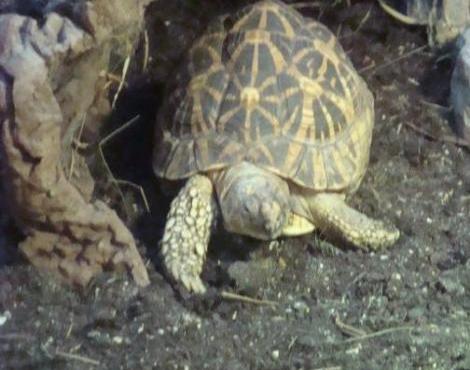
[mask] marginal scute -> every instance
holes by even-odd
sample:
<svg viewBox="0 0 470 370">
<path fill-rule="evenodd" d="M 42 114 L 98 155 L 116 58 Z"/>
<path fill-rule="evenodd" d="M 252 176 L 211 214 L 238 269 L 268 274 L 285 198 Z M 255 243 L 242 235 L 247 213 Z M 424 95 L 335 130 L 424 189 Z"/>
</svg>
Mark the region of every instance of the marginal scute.
<svg viewBox="0 0 470 370">
<path fill-rule="evenodd" d="M 224 168 L 245 161 L 251 162 L 303 187 L 317 191 L 353 191 L 363 176 L 367 165 L 374 118 L 372 96 L 333 34 L 322 24 L 306 19 L 291 7 L 279 1 L 271 0 L 253 4 L 230 16 L 223 16 L 214 21 L 194 45 L 176 76 L 172 94 L 159 113 L 154 158 L 154 169 L 157 175 L 171 179 L 184 179 L 196 173 Z"/>
</svg>

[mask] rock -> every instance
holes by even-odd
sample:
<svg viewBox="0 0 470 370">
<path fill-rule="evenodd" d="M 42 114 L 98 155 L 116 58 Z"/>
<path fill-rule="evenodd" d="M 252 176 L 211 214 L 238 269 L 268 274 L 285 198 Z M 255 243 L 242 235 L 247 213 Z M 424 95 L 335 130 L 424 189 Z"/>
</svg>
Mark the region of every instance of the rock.
<svg viewBox="0 0 470 370">
<path fill-rule="evenodd" d="M 427 26 L 428 30 L 428 39 L 430 45 L 443 45 L 454 41 L 463 30 L 470 25 L 470 2 L 467 0 L 444 0 L 437 2 L 434 0 L 379 0 L 379 3 L 387 13 L 396 19 L 406 24 Z"/>
<path fill-rule="evenodd" d="M 105 271 L 128 271 L 139 286 L 149 285 L 148 273 L 131 232 L 115 212 L 102 201 L 93 199 L 93 179 L 86 169 L 86 161 L 78 159 L 79 154 L 72 145 L 79 132 L 97 132 L 96 128 L 110 112 L 111 107 L 106 96 L 105 82 L 100 71 L 107 70 L 112 58 L 123 60 L 127 57 L 126 46 L 136 44 L 143 22 L 145 6 L 149 0 L 120 0 L 72 1 L 53 0 L 34 2 L 38 7 L 31 12 L 40 19 L 8 12 L 0 15 L 0 160 L 2 187 L 10 214 L 25 236 L 18 246 L 24 255 L 38 270 L 54 275 L 57 279 L 78 287 L 87 286 L 92 279 Z M 2 10 L 16 10 L 8 6 L 26 2 L 18 1 L 1 2 Z"/>
<path fill-rule="evenodd" d="M 451 81 L 451 87 L 450 102 L 453 108 L 455 121 L 454 126 L 456 133 L 460 136 L 470 140 L 470 27 L 468 27 L 458 40 L 457 45 L 458 56 L 457 57 Z"/>
<path fill-rule="evenodd" d="M 465 294 L 465 287 L 461 284 L 461 280 L 459 270 L 455 269 L 456 270 L 450 270 L 443 273 L 439 278 L 436 284 L 437 288 L 442 291 L 452 295 L 461 295 Z"/>
<path fill-rule="evenodd" d="M 455 40 L 465 29 L 465 28 L 470 26 L 470 2 L 467 0 L 441 0 L 441 6 L 434 5 L 430 15 L 428 26 L 429 30 L 428 38 L 431 44 L 442 45 Z"/>
<path fill-rule="evenodd" d="M 12 315 L 11 315 L 10 311 L 7 310 L 1 314 L 0 315 L 0 326 L 3 326 L 10 318 L 11 320 Z"/>
<path fill-rule="evenodd" d="M 244 262 L 235 262 L 229 267 L 228 272 L 231 278 L 236 282 L 238 289 L 245 291 L 255 291 L 267 284 L 269 280 L 276 272 L 276 264 L 272 259 L 266 258 L 266 259 Z"/>
</svg>

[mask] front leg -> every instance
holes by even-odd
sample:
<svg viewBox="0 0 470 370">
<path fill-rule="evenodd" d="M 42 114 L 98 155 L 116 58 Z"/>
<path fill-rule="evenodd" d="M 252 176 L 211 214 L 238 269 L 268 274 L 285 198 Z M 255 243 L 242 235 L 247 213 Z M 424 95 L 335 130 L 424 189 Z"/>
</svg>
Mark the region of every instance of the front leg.
<svg viewBox="0 0 470 370">
<path fill-rule="evenodd" d="M 185 288 L 196 293 L 204 293 L 206 289 L 200 277 L 205 259 L 210 236 L 211 227 L 215 212 L 215 205 L 212 199 L 213 188 L 211 181 L 204 175 L 195 175 L 190 178 L 171 204 L 165 227 L 161 248 L 161 254 L 163 258 L 163 262 L 168 274 L 176 281 L 182 283 Z"/>
<path fill-rule="evenodd" d="M 343 197 L 337 194 L 329 193 L 318 194 L 309 199 L 310 210 L 312 217 L 313 223 L 326 233 L 341 237 L 356 247 L 368 250 L 377 250 L 390 246 L 396 242 L 400 234 L 398 229 L 393 225 L 377 220 L 370 218 L 358 211 L 348 206 L 344 201 Z"/>
</svg>

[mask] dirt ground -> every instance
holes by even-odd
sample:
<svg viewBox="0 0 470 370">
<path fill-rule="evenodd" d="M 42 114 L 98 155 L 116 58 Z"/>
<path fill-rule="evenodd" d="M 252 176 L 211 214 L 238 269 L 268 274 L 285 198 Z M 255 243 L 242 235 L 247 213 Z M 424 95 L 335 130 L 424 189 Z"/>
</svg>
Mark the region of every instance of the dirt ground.
<svg viewBox="0 0 470 370">
<path fill-rule="evenodd" d="M 379 253 L 366 253 L 334 247 L 317 235 L 269 244 L 232 236 L 221 231 L 212 239 L 210 255 L 202 278 L 210 288 L 207 296 L 198 298 L 176 291 L 161 273 L 158 257 L 158 244 L 170 198 L 163 195 L 151 173 L 151 134 L 155 112 L 161 100 L 163 83 L 170 78 L 170 68 L 213 15 L 233 9 L 235 2 L 185 0 L 163 6 L 158 2 L 149 8 L 148 23 L 151 58 L 146 74 L 135 67 L 112 121 L 117 126 L 139 113 L 141 120 L 116 139 L 106 154 L 116 176 L 142 185 L 150 202 L 151 214 L 145 214 L 142 200 L 132 187 L 123 191 L 136 204 L 138 212 L 129 218 L 148 263 L 152 284 L 141 291 L 124 277 L 105 276 L 84 292 L 75 292 L 39 275 L 10 252 L 11 227 L 4 221 L 0 258 L 4 264 L 0 271 L 0 369 L 309 369 L 470 369 L 470 152 L 452 143 L 448 102 L 452 55 L 446 51 L 433 51 L 428 48 L 425 30 L 396 23 L 383 14 L 374 1 L 353 2 L 350 7 L 345 1 L 323 11 L 316 7 L 300 9 L 303 14 L 321 20 L 339 35 L 342 44 L 374 93 L 376 101 L 376 121 L 369 169 L 360 190 L 349 202 L 369 215 L 389 220 L 398 226 L 403 235 L 394 247 Z M 230 292 L 255 299 L 251 302 L 229 297 Z M 141 63 L 141 49 L 137 54 L 135 65 Z"/>
</svg>

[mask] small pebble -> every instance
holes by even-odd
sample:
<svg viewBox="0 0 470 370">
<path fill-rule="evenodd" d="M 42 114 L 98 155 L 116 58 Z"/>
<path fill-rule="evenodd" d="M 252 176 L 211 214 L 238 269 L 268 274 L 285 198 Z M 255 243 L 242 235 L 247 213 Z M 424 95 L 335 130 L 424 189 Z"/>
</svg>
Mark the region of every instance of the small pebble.
<svg viewBox="0 0 470 370">
<path fill-rule="evenodd" d="M 123 342 L 123 338 L 119 336 L 116 336 L 112 338 L 113 343 L 118 344 L 122 344 Z"/>
<path fill-rule="evenodd" d="M 7 321 L 13 316 L 11 314 L 8 310 L 4 312 L 0 315 L 0 326 L 3 326 L 6 322 Z"/>
<path fill-rule="evenodd" d="M 280 354 L 279 350 L 275 350 L 273 351 L 272 352 L 272 358 L 275 360 L 279 359 Z"/>
</svg>

